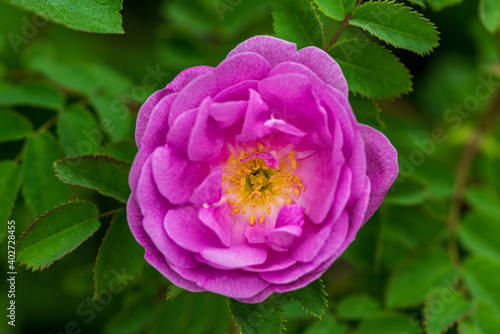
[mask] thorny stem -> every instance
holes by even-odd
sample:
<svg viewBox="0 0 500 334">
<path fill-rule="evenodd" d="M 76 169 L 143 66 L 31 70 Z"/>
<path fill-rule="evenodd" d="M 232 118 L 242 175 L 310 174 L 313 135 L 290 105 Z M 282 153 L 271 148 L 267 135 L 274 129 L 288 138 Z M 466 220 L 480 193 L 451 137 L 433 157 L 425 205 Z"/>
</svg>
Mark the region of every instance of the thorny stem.
<svg viewBox="0 0 500 334">
<path fill-rule="evenodd" d="M 478 151 L 486 134 L 495 124 L 495 120 L 500 114 L 500 92 L 497 96 L 490 109 L 480 121 L 467 143 L 462 153 L 456 170 L 454 191 L 452 196 L 448 220 L 448 246 L 449 254 L 452 260 L 453 265 L 457 267 L 460 265 L 460 259 L 458 251 L 457 236 L 457 231 L 467 184 L 470 175 L 470 171 Z"/>
</svg>

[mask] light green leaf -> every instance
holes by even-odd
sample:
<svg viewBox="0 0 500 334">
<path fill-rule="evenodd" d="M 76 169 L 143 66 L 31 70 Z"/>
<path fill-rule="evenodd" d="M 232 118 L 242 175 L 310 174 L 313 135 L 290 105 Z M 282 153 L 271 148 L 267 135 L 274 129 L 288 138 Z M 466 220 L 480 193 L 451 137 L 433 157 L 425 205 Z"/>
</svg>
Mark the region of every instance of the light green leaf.
<svg viewBox="0 0 500 334">
<path fill-rule="evenodd" d="M 500 272 L 500 262 L 494 260 L 490 258 L 482 256 L 473 256 L 466 260 L 463 265 L 463 272 L 467 286 L 472 296 L 479 300 L 492 304 L 492 305 L 499 316 L 500 314 L 500 280 L 496 278 Z"/>
<path fill-rule="evenodd" d="M 124 139 L 130 136 L 132 132 L 133 122 L 128 108 L 121 100 L 121 99 L 111 94 L 107 93 L 95 92 L 97 93 L 91 95 L 90 100 L 98 115 L 103 128 L 109 135 L 113 142 L 114 141 Z"/>
<path fill-rule="evenodd" d="M 122 6 L 122 0 L 83 0 L 77 1 L 55 0 L 38 1 L 34 0 L 5 0 L 7 2 L 34 13 L 45 18 L 64 25 L 69 28 L 88 32 L 101 33 L 125 33 L 121 27 L 122 21 L 120 13 Z"/>
<path fill-rule="evenodd" d="M 358 295 L 352 295 L 345 298 L 341 300 L 337 306 L 337 313 L 339 317 L 349 320 L 361 320 L 366 318 L 372 316 L 381 310 L 380 302 L 374 298 L 368 295 L 364 294 Z"/>
<path fill-rule="evenodd" d="M 347 16 L 351 15 L 354 8 L 355 0 L 315 0 L 315 2 L 318 6 L 318 7 L 325 15 L 334 19 L 340 21 L 344 20 Z"/>
<path fill-rule="evenodd" d="M 187 290 L 185 290 L 173 284 L 171 284 L 168 289 L 166 297 L 166 300 L 172 300 L 174 299 L 181 294 Z"/>
<path fill-rule="evenodd" d="M 356 8 L 351 19 L 348 24 L 363 28 L 379 38 L 397 47 L 405 48 L 420 54 L 427 54 L 438 45 L 438 33 L 434 25 L 419 13 L 411 10 L 411 8 L 399 3 L 392 1 L 385 2 L 367 2 Z"/>
<path fill-rule="evenodd" d="M 0 229 L 1 227 L 0 236 L 0 240 L 2 240 L 7 231 L 7 222 L 10 216 L 11 211 L 18 192 L 21 181 L 20 176 L 20 168 L 14 161 L 6 160 L 2 160 L 0 163 Z"/>
<path fill-rule="evenodd" d="M 104 135 L 100 129 L 98 123 L 93 114 L 84 107 L 79 105 L 71 105 L 68 109 L 61 112 L 58 119 L 57 128 L 61 145 L 67 157 L 73 157 L 79 155 L 92 154 L 96 153 L 98 147 L 102 142 L 104 138 Z"/>
<path fill-rule="evenodd" d="M 419 334 L 423 332 L 418 323 L 409 321 L 409 316 L 397 313 L 388 313 L 379 315 L 369 318 L 360 325 L 357 333 L 362 334 L 403 334 Z"/>
<path fill-rule="evenodd" d="M 61 258 L 72 251 L 88 238 L 100 227 L 100 223 L 98 219 L 98 209 L 93 203 L 82 201 L 64 203 L 40 217 L 28 228 L 20 239 L 16 247 L 18 259 L 20 263 L 34 270 L 43 269 L 49 266 L 56 260 Z"/>
<path fill-rule="evenodd" d="M 144 249 L 137 243 L 130 230 L 127 220 L 127 215 L 125 210 L 121 210 L 114 217 L 99 250 L 94 271 L 95 291 L 94 298 L 98 298 L 103 293 L 107 291 L 114 291 L 122 282 L 117 281 L 116 276 L 130 277 L 130 280 L 139 275 L 144 266 Z"/>
<path fill-rule="evenodd" d="M 428 334 L 441 334 L 473 310 L 474 304 L 466 299 L 462 292 L 450 287 L 447 287 L 433 293 L 426 301 L 424 311 L 426 328 Z"/>
<path fill-rule="evenodd" d="M 432 289 L 449 285 L 453 283 L 456 276 L 456 272 L 451 263 L 447 253 L 440 250 L 434 249 L 416 257 L 405 263 L 399 268 L 394 273 L 390 279 L 387 291 L 387 305 L 390 307 L 408 307 L 417 305 L 422 302 Z"/>
<path fill-rule="evenodd" d="M 347 331 L 347 327 L 346 325 L 335 320 L 332 316 L 327 314 L 323 319 L 316 321 L 305 330 L 304 334 L 345 334 Z"/>
<path fill-rule="evenodd" d="M 131 164 L 105 156 L 94 156 L 88 155 L 88 156 L 69 158 L 65 158 L 55 162 L 54 166 L 57 173 L 57 177 L 65 183 L 76 185 L 93 189 L 103 194 L 114 198 L 124 203 L 127 202 L 130 192 L 128 181 L 128 176 Z"/>
<path fill-rule="evenodd" d="M 500 261 L 500 244 L 498 241 L 498 237 L 500 234 L 500 218 L 491 215 L 487 213 L 475 212 L 469 212 L 465 217 L 463 221 L 459 226 L 459 240 L 467 249 L 476 254 L 489 256 L 499 261 Z"/>
<path fill-rule="evenodd" d="M 377 44 L 362 40 L 343 40 L 333 46 L 329 53 L 339 64 L 345 76 L 350 90 L 370 98 L 389 98 L 396 97 L 411 91 L 411 77 L 405 66 L 388 50 Z"/>
<path fill-rule="evenodd" d="M 22 139 L 28 135 L 32 130 L 32 126 L 29 120 L 21 114 L 10 110 L 0 109 L 0 142 L 15 141 Z"/>
<path fill-rule="evenodd" d="M 28 205 L 37 216 L 42 214 L 58 205 L 67 201 L 69 193 L 69 187 L 58 180 L 54 173 L 53 162 L 61 158 L 60 150 L 57 141 L 51 133 L 44 131 L 29 137 L 26 143 L 22 167 L 23 186 L 22 191 L 25 199 Z"/>
<path fill-rule="evenodd" d="M 320 278 L 305 287 L 298 290 L 292 291 L 286 294 L 291 298 L 301 304 L 304 309 L 308 312 L 316 317 L 320 318 L 323 316 L 328 305 L 326 298 L 327 294 Z"/>
<path fill-rule="evenodd" d="M 274 28 L 276 36 L 291 42 L 296 43 L 298 48 L 302 48 L 308 46 L 316 46 L 320 48 L 324 48 L 324 34 L 322 25 L 311 1 L 307 0 L 272 0 Z"/>
<path fill-rule="evenodd" d="M 59 111 L 63 106 L 64 102 L 64 96 L 60 91 L 49 85 L 41 83 L 24 83 L 16 85 L 0 90 L 0 106 L 31 106 Z"/>
<path fill-rule="evenodd" d="M 480 0 L 479 15 L 481 19 L 483 24 L 486 28 L 488 30 L 493 34 L 500 26 L 500 1 L 496 0 Z"/>
<path fill-rule="evenodd" d="M 260 303 L 254 304 L 248 304 L 239 302 L 233 299 L 230 299 L 230 309 L 234 319 L 235 319 L 236 323 L 240 328 L 241 333 L 246 334 L 279 334 L 285 329 L 284 324 L 284 320 L 282 316 L 283 311 L 279 306 L 270 300 L 266 300 Z"/>
<path fill-rule="evenodd" d="M 118 160 L 124 161 L 132 163 L 138 150 L 136 145 L 134 141 L 130 139 L 126 139 L 111 143 L 103 147 L 99 148 L 99 153 L 104 155 L 108 155 Z"/>
<path fill-rule="evenodd" d="M 481 331 L 469 320 L 463 320 L 463 321 L 459 323 L 459 333 L 462 334 L 485 334 L 485 333 Z M 476 312 L 477 314 L 477 309 Z"/>
</svg>

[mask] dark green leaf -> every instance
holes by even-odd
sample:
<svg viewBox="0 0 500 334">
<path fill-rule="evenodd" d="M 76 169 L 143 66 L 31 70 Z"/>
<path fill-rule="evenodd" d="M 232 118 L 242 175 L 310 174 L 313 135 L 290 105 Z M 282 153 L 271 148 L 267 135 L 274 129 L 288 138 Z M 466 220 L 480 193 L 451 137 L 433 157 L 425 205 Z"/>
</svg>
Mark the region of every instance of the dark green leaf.
<svg viewBox="0 0 500 334">
<path fill-rule="evenodd" d="M 120 98 L 108 93 L 97 92 L 97 93 L 91 95 L 91 103 L 99 117 L 103 128 L 109 135 L 112 140 L 115 141 L 129 137 L 132 132 L 132 119 L 128 107 L 122 102 Z"/>
<path fill-rule="evenodd" d="M 389 282 L 387 293 L 387 305 L 390 307 L 405 307 L 414 306 L 422 302 L 429 293 L 431 289 L 440 287 L 447 286 L 453 283 L 456 276 L 456 272 L 451 263 L 447 253 L 440 250 L 432 250 L 415 257 L 395 271 Z"/>
<path fill-rule="evenodd" d="M 49 85 L 40 83 L 21 83 L 23 84 L 16 85 L 0 90 L 0 106 L 30 106 L 54 110 L 59 110 L 63 107 L 64 101 L 64 97 L 60 91 Z"/>
<path fill-rule="evenodd" d="M 485 334 L 485 333 L 479 330 L 471 321 L 467 320 L 463 320 L 463 321 L 459 323 L 459 333 L 462 334 Z"/>
<path fill-rule="evenodd" d="M 498 241 L 498 237 L 500 234 L 500 218 L 491 215 L 487 213 L 475 212 L 470 212 L 465 217 L 463 221 L 459 226 L 459 240 L 467 249 L 476 254 L 489 256 L 500 261 L 500 244 Z"/>
<path fill-rule="evenodd" d="M 426 301 L 424 315 L 425 313 L 425 322 L 428 334 L 438 334 L 442 333 L 473 310 L 473 303 L 467 300 L 465 296 L 459 291 L 451 287 L 447 287 L 433 293 Z"/>
<path fill-rule="evenodd" d="M 354 8 L 355 0 L 315 0 L 315 2 L 318 6 L 318 7 L 325 15 L 330 17 L 336 20 L 340 21 L 344 20 L 347 16 L 351 15 L 352 11 Z"/>
<path fill-rule="evenodd" d="M 308 46 L 316 46 L 320 48 L 324 48 L 324 35 L 322 25 L 311 1 L 307 0 L 273 0 L 272 3 L 273 10 L 274 30 L 278 37 L 297 44 L 298 49 Z"/>
<path fill-rule="evenodd" d="M 492 304 L 497 313 L 500 315 L 500 280 L 498 279 L 498 273 L 500 273 L 500 262 L 494 260 L 490 258 L 482 256 L 474 256 L 466 260 L 463 265 L 463 272 L 467 286 L 472 296 L 479 300 Z"/>
<path fill-rule="evenodd" d="M 381 128 L 386 127 L 380 118 L 381 110 L 377 104 L 377 103 L 372 100 L 364 98 L 359 95 L 354 95 L 350 94 L 349 99 L 352 108 L 358 122 L 364 124 L 377 128 Z"/>
<path fill-rule="evenodd" d="M 383 314 L 372 317 L 363 322 L 359 327 L 357 333 L 362 334 L 409 334 L 419 334 L 423 332 L 418 323 L 414 321 L 412 322 L 410 316 L 397 313 L 390 313 L 388 314 Z"/>
<path fill-rule="evenodd" d="M 490 334 L 497 333 L 500 326 L 500 314 L 491 303 L 488 303 L 483 301 L 479 301 L 475 311 L 472 315 L 473 322 L 475 326 L 476 333 L 473 332 L 473 334 Z M 464 332 L 460 334 L 468 334 Z"/>
<path fill-rule="evenodd" d="M 70 28 L 87 32 L 102 33 L 125 33 L 121 27 L 122 19 L 120 13 L 122 6 L 122 0 L 86 0 L 76 1 L 54 0 L 39 1 L 33 0 L 6 0 L 7 2 L 33 12 L 45 18 L 64 25 Z"/>
<path fill-rule="evenodd" d="M 405 48 L 420 54 L 427 54 L 438 45 L 438 33 L 434 25 L 431 23 L 419 13 L 412 10 L 403 4 L 398 4 L 392 1 L 386 2 L 367 2 L 356 8 L 353 14 L 353 19 L 349 21 L 349 24 L 363 28 L 379 38 L 397 47 Z"/>
<path fill-rule="evenodd" d="M 335 320 L 332 316 L 327 314 L 322 320 L 315 321 L 312 325 L 307 328 L 304 334 L 345 334 L 347 331 L 347 327 L 346 325 Z"/>
<path fill-rule="evenodd" d="M 94 271 L 95 291 L 95 298 L 97 298 L 103 293 L 109 290 L 111 291 L 115 290 L 117 283 L 119 286 L 121 282 L 117 282 L 116 276 L 119 275 L 133 279 L 139 274 L 144 266 L 144 250 L 137 242 L 130 231 L 125 210 L 121 210 L 115 215 L 99 250 Z"/>
<path fill-rule="evenodd" d="M 130 334 L 143 333 L 150 320 L 155 314 L 155 308 L 156 304 L 152 302 L 155 298 L 155 291 L 153 287 L 145 285 L 147 286 L 141 286 L 141 290 L 131 293 L 123 295 L 123 299 L 122 306 L 119 312 L 115 314 L 107 324 L 105 333 L 112 334 Z"/>
<path fill-rule="evenodd" d="M 0 236 L 0 240 L 2 240 L 7 230 L 6 226 L 15 200 L 16 199 L 20 184 L 20 168 L 14 161 L 2 160 L 0 163 L 0 229 L 1 227 Z"/>
<path fill-rule="evenodd" d="M 57 127 L 62 148 L 68 157 L 73 157 L 79 155 L 92 154 L 96 153 L 98 146 L 102 143 L 104 136 L 99 127 L 98 123 L 93 114 L 84 107 L 79 105 L 71 105 L 68 109 L 61 112 L 58 119 Z"/>
<path fill-rule="evenodd" d="M 124 161 L 132 163 L 138 150 L 136 145 L 134 141 L 130 139 L 121 140 L 116 142 L 111 143 L 103 147 L 99 148 L 99 154 L 109 155 L 118 160 Z"/>
<path fill-rule="evenodd" d="M 185 290 L 173 284 L 171 284 L 168 289 L 166 297 L 166 300 L 172 300 L 174 299 L 181 294 L 187 290 Z"/>
<path fill-rule="evenodd" d="M 61 258 L 72 251 L 93 234 L 100 226 L 98 218 L 99 213 L 97 208 L 93 203 L 82 201 L 71 202 L 60 205 L 37 219 L 25 232 L 16 246 L 17 256 L 20 263 L 34 270 L 43 269 L 49 266 L 56 260 Z"/>
<path fill-rule="evenodd" d="M 439 11 L 445 8 L 459 4 L 463 2 L 463 0 L 427 0 L 428 5 L 434 10 L 437 11 Z"/>
<path fill-rule="evenodd" d="M 361 295 L 355 295 L 349 296 L 341 300 L 337 306 L 337 314 L 342 318 L 349 320 L 361 320 L 371 316 L 380 311 L 381 309 L 380 303 L 374 298 L 368 295 L 363 294 Z"/>
<path fill-rule="evenodd" d="M 496 0 L 480 0 L 480 8 L 479 6 L 480 17 L 485 27 L 493 34 L 500 26 L 500 1 Z"/>
<path fill-rule="evenodd" d="M 414 205 L 421 203 L 425 200 L 428 195 L 428 189 L 427 185 L 424 181 L 419 178 L 414 176 L 405 178 L 400 176 L 398 180 L 393 187 L 389 190 L 385 198 L 386 203 L 409 206 Z"/>
<path fill-rule="evenodd" d="M 130 191 L 128 183 L 128 175 L 130 168 L 130 164 L 105 156 L 82 156 L 84 157 L 65 158 L 56 162 L 54 165 L 59 179 L 66 183 L 76 185 L 93 189 L 103 194 L 114 198 L 124 203 L 127 202 Z"/>
<path fill-rule="evenodd" d="M 233 299 L 230 299 L 230 309 L 235 320 L 240 329 L 241 333 L 246 334 L 280 334 L 284 329 L 284 320 L 282 316 L 283 312 L 279 306 L 270 300 L 266 300 L 260 303 L 254 304 L 248 304 L 239 302 Z"/>
<path fill-rule="evenodd" d="M 16 112 L 2 109 L 0 112 L 0 142 L 15 141 L 19 140 L 27 136 L 32 130 L 32 126 L 29 120 L 22 115 Z"/>
<path fill-rule="evenodd" d="M 377 44 L 361 40 L 343 40 L 333 46 L 329 53 L 339 64 L 345 76 L 350 90 L 356 93 L 359 93 L 370 98 L 387 98 L 396 97 L 411 91 L 411 77 L 405 66 L 400 63 L 398 58 L 385 48 Z"/>
<path fill-rule="evenodd" d="M 288 293 L 288 296 L 294 300 L 300 303 L 305 310 L 310 313 L 316 317 L 321 318 L 324 314 L 328 304 L 326 298 L 327 294 L 320 278 L 305 287 Z"/>
<path fill-rule="evenodd" d="M 45 131 L 36 134 L 28 138 L 25 149 L 22 168 L 23 186 L 22 190 L 26 202 L 36 215 L 40 215 L 50 209 L 67 201 L 69 193 L 69 187 L 58 180 L 54 173 L 53 162 L 61 158 L 61 156 L 58 144 L 51 133 Z"/>
</svg>

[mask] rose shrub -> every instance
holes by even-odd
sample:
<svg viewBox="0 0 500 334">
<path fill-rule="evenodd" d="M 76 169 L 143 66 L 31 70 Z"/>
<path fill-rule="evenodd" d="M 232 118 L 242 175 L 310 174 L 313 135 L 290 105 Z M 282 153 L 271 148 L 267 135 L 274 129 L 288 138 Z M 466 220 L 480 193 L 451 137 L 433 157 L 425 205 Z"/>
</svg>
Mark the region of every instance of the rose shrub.
<svg viewBox="0 0 500 334">
<path fill-rule="evenodd" d="M 301 288 L 319 277 L 342 253 L 353 240 L 358 230 L 375 212 L 398 173 L 396 151 L 384 135 L 369 126 L 358 124 L 349 104 L 347 84 L 339 66 L 327 53 L 313 46 L 296 51 L 296 45 L 273 37 L 257 36 L 240 44 L 215 68 L 204 66 L 190 68 L 182 72 L 165 88 L 153 94 L 142 107 L 137 118 L 136 140 L 139 151 L 134 161 L 129 178 L 132 193 L 128 202 L 128 218 L 133 235 L 145 249 L 146 260 L 175 284 L 190 291 L 210 291 L 250 303 L 260 302 L 273 292 L 283 292 Z"/>
</svg>

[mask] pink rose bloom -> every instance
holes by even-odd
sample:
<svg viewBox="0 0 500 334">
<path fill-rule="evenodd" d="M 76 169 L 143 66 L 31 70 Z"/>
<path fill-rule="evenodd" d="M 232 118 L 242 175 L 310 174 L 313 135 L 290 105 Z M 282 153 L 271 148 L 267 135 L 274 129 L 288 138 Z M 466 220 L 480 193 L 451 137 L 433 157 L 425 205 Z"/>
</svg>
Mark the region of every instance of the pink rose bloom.
<svg viewBox="0 0 500 334">
<path fill-rule="evenodd" d="M 368 126 L 357 123 L 348 101 L 347 84 L 339 66 L 327 53 L 315 47 L 308 47 L 297 51 L 295 44 L 267 36 L 258 36 L 241 43 L 215 68 L 204 66 L 190 68 L 182 72 L 165 88 L 153 94 L 142 107 L 137 118 L 136 140 L 139 150 L 131 170 L 129 180 L 132 191 L 127 208 L 130 227 L 137 241 L 144 247 L 146 260 L 177 286 L 194 292 L 209 291 L 250 303 L 260 302 L 275 291 L 279 293 L 301 288 L 321 276 L 354 239 L 358 230 L 375 212 L 398 173 L 396 150 L 384 135 Z"/>
</svg>

